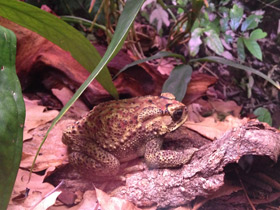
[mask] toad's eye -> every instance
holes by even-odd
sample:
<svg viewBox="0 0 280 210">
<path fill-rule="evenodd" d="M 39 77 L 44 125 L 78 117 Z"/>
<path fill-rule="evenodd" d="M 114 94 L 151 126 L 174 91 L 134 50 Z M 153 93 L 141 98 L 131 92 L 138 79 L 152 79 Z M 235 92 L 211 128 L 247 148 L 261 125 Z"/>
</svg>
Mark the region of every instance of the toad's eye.
<svg viewBox="0 0 280 210">
<path fill-rule="evenodd" d="M 181 118 L 183 114 L 183 109 L 178 109 L 176 110 L 175 110 L 172 116 L 172 118 L 174 121 L 178 121 L 180 118 L 181 120 Z"/>
</svg>

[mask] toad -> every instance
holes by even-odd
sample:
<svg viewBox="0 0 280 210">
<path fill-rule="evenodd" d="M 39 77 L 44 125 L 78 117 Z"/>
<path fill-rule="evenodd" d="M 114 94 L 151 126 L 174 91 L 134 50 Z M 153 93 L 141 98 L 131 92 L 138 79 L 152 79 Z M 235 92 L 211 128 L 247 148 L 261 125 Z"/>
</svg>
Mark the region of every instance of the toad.
<svg viewBox="0 0 280 210">
<path fill-rule="evenodd" d="M 176 101 L 174 95 L 168 93 L 164 93 L 159 96 L 145 96 L 128 99 L 105 102 L 96 106 L 84 117 L 68 128 L 63 134 L 62 140 L 64 144 L 68 145 L 69 161 L 77 168 L 83 169 L 95 176 L 113 176 L 117 174 L 120 167 L 120 163 L 132 160 L 138 157 L 144 156 L 145 161 L 149 168 L 162 168 L 177 167 L 187 163 L 196 149 L 190 149 L 181 151 L 161 150 L 163 142 L 162 136 L 173 131 L 179 127 L 187 120 L 188 116 L 187 107 L 179 101 Z"/>
</svg>

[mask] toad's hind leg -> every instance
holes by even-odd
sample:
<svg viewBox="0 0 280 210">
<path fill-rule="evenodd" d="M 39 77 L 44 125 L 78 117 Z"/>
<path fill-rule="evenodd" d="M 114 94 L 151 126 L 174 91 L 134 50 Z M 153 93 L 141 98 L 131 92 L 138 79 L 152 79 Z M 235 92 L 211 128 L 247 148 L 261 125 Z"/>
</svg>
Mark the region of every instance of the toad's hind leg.
<svg viewBox="0 0 280 210">
<path fill-rule="evenodd" d="M 96 143 L 92 142 L 86 141 L 84 145 L 72 145 L 71 147 L 71 151 L 69 155 L 69 162 L 71 163 L 78 168 L 82 168 L 86 169 L 86 171 L 92 175 L 97 176 L 113 176 L 117 174 L 118 172 L 120 167 L 120 163 L 118 159 L 113 155 L 99 147 Z M 79 152 L 82 151 L 84 152 Z"/>
</svg>

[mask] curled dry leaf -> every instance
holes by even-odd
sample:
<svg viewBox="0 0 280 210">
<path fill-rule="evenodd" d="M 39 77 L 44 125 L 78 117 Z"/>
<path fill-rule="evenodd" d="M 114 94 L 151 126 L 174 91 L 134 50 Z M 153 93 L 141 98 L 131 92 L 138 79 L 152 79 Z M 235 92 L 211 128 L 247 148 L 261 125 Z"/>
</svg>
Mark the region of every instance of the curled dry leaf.
<svg viewBox="0 0 280 210">
<path fill-rule="evenodd" d="M 245 123 L 249 121 L 248 120 L 247 118 L 240 119 L 229 115 L 222 121 L 218 121 L 212 116 L 206 118 L 202 121 L 198 123 L 191 122 L 190 120 L 183 124 L 190 129 L 195 131 L 203 136 L 207 137 L 209 139 L 214 140 L 221 137 L 228 130 L 232 128 L 240 126 Z"/>
<path fill-rule="evenodd" d="M 236 102 L 232 101 L 223 101 L 218 99 L 216 100 L 209 100 L 209 102 L 215 110 L 216 111 L 220 113 L 229 114 L 231 114 L 236 117 L 239 117 L 242 107 L 237 105 Z"/>
<path fill-rule="evenodd" d="M 183 101 L 184 104 L 189 104 L 202 97 L 206 92 L 209 86 L 215 83 L 218 80 L 214 77 L 209 75 L 198 73 L 193 73 L 192 76 L 192 78 L 188 86 L 187 92 Z"/>
<path fill-rule="evenodd" d="M 30 138 L 30 134 L 29 131 L 41 125 L 43 125 L 51 121 L 57 116 L 59 112 L 57 110 L 45 111 L 46 109 L 46 107 L 38 105 L 38 101 L 32 101 L 25 98 L 24 98 L 26 109 L 26 116 L 24 128 L 24 135 L 25 133 L 24 140 L 25 140 Z"/>
</svg>

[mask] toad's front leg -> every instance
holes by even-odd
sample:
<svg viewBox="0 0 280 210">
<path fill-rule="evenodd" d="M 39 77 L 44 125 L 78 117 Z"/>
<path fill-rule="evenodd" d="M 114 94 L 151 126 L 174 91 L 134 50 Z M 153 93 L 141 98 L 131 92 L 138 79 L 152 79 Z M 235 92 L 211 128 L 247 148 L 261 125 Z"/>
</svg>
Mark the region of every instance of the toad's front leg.
<svg viewBox="0 0 280 210">
<path fill-rule="evenodd" d="M 147 164 L 150 168 L 165 168 L 178 167 L 183 165 L 184 164 L 188 163 L 197 149 L 198 148 L 191 148 L 187 150 L 182 151 L 162 150 L 161 151 L 162 142 L 163 144 L 163 139 L 157 138 L 147 142 L 144 157 Z"/>
</svg>

